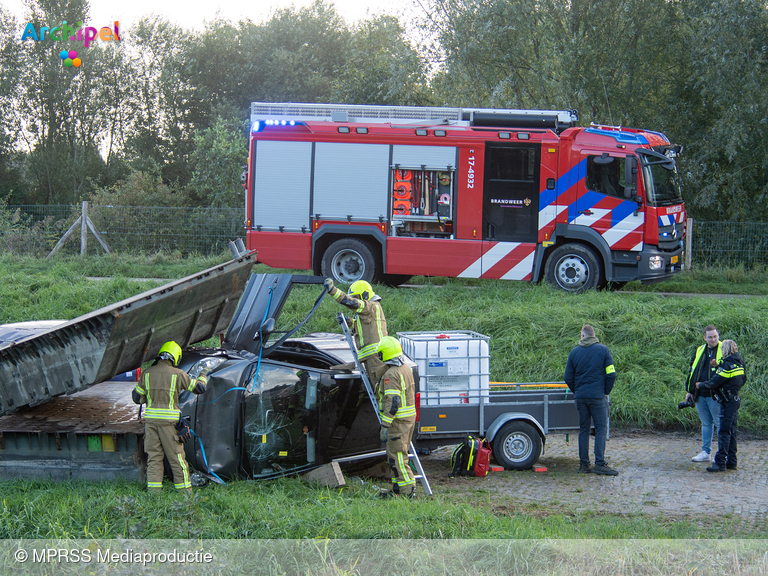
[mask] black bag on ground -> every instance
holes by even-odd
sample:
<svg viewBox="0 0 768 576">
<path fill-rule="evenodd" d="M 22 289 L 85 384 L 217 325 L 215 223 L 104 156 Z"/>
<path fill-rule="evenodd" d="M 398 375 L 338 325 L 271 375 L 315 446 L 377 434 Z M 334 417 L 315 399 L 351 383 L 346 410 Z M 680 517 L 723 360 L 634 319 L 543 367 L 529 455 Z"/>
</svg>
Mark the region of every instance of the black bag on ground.
<svg viewBox="0 0 768 576">
<path fill-rule="evenodd" d="M 463 476 L 470 476 L 475 475 L 475 467 L 482 443 L 481 439 L 468 435 L 466 439 L 460 444 L 456 446 L 451 456 L 450 462 L 452 470 L 449 477 L 453 478 L 458 475 Z"/>
</svg>

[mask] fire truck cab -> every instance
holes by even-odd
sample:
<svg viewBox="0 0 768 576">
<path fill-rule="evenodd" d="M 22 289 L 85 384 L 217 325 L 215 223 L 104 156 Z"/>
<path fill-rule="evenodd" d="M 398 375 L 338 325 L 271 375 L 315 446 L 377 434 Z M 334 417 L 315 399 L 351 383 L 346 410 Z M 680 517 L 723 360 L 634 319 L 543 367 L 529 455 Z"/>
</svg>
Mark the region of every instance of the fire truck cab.
<svg viewBox="0 0 768 576">
<path fill-rule="evenodd" d="M 258 250 L 259 261 L 276 268 L 308 269 L 346 284 L 359 279 L 396 285 L 415 275 L 540 281 L 544 279 L 560 289 L 575 292 L 636 280 L 652 284 L 681 271 L 685 215 L 674 161 L 682 149 L 659 132 L 611 126 L 576 127 L 577 111 L 504 110 L 327 104 L 252 103 L 249 163 L 245 174 L 247 248 Z"/>
</svg>

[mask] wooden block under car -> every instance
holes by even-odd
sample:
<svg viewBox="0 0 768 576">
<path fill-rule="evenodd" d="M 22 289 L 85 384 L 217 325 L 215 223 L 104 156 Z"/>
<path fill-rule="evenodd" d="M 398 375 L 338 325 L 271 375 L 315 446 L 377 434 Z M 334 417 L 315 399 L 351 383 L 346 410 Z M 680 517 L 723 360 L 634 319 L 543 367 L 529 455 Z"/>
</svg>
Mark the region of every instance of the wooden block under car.
<svg viewBox="0 0 768 576">
<path fill-rule="evenodd" d="M 335 487 L 345 486 L 346 482 L 345 481 L 339 465 L 337 462 L 331 462 L 307 473 L 303 477 L 306 481 L 317 483 L 324 487 L 337 488 Z"/>
</svg>

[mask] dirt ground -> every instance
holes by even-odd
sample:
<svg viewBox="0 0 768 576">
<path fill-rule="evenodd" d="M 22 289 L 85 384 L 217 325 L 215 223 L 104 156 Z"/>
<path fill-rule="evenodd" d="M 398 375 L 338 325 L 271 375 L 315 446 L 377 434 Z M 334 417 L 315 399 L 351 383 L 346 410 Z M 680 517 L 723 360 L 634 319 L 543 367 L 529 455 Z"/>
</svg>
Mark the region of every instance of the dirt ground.
<svg viewBox="0 0 768 576">
<path fill-rule="evenodd" d="M 668 432 L 624 431 L 612 430 L 606 449 L 606 462 L 621 473 L 615 477 L 579 473 L 577 434 L 571 434 L 567 443 L 565 435 L 553 435 L 548 438 L 543 454 L 536 466 L 547 468 L 543 473 L 535 470 L 492 472 L 484 478 L 465 477 L 449 478 L 449 460 L 453 447 L 444 447 L 420 457 L 433 491 L 483 490 L 510 496 L 521 502 L 542 505 L 551 509 L 567 511 L 593 511 L 624 514 L 631 513 L 671 516 L 709 515 L 733 515 L 744 523 L 745 527 L 768 532 L 768 440 L 745 439 L 739 441 L 739 470 L 716 473 L 706 472 L 707 463 L 692 462 L 690 458 L 700 452 L 701 435 Z"/>
</svg>

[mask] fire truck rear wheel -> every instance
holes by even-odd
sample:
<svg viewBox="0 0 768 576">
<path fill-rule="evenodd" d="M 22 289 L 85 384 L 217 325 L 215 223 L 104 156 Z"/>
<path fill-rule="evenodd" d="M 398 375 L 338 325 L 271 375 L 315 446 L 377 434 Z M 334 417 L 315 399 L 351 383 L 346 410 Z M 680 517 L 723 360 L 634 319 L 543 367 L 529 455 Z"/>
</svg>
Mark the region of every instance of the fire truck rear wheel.
<svg viewBox="0 0 768 576">
<path fill-rule="evenodd" d="M 598 258 L 592 249 L 580 244 L 566 244 L 555 249 L 548 259 L 546 269 L 546 278 L 549 283 L 558 288 L 566 291 L 579 293 L 587 290 L 601 287 L 604 283 L 602 277 L 602 270 Z"/>
<path fill-rule="evenodd" d="M 379 273 L 377 269 L 377 261 L 370 247 L 360 240 L 345 238 L 332 243 L 323 255 L 321 265 L 322 275 L 332 278 L 337 282 L 350 284 L 358 280 L 363 280 L 373 283 L 379 282 Z"/>
<path fill-rule="evenodd" d="M 542 445 L 541 437 L 534 427 L 526 422 L 512 421 L 503 426 L 495 436 L 493 442 L 492 452 L 498 463 L 508 470 L 529 470 L 541 455 Z"/>
</svg>

